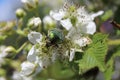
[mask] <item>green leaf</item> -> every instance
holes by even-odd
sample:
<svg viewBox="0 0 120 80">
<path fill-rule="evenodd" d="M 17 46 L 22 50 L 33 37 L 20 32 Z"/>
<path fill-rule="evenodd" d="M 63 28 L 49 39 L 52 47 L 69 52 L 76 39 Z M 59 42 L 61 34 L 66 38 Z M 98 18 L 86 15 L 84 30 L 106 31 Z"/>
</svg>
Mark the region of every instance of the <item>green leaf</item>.
<svg viewBox="0 0 120 80">
<path fill-rule="evenodd" d="M 115 50 L 115 52 L 111 54 L 112 53 L 108 53 L 111 55 L 109 57 L 107 54 L 107 58 L 108 56 L 109 58 L 106 63 L 106 69 L 104 73 L 105 80 L 111 80 L 113 74 L 114 68 L 114 61 L 115 57 L 120 56 L 120 47 L 118 46 L 117 45 L 117 49 L 113 49 Z"/>
<path fill-rule="evenodd" d="M 109 19 L 113 14 L 113 11 L 112 10 L 109 10 L 105 11 L 104 15 L 101 17 L 103 21 L 105 21 Z"/>
<path fill-rule="evenodd" d="M 106 67 L 107 66 L 105 71 L 104 74 L 105 80 L 111 80 L 113 72 L 113 60 L 111 60 L 107 63 Z"/>
<path fill-rule="evenodd" d="M 106 39 L 107 41 L 107 35 L 99 33 L 98 33 L 94 35 L 92 39 L 93 41 L 91 45 L 89 45 L 87 50 L 85 51 L 83 56 L 81 60 L 78 61 L 79 65 L 79 73 L 82 74 L 86 72 L 87 71 L 92 68 L 97 67 L 100 69 L 98 70 L 104 71 L 105 69 L 105 58 L 107 51 L 108 47 L 107 49 L 107 44 Z"/>
</svg>

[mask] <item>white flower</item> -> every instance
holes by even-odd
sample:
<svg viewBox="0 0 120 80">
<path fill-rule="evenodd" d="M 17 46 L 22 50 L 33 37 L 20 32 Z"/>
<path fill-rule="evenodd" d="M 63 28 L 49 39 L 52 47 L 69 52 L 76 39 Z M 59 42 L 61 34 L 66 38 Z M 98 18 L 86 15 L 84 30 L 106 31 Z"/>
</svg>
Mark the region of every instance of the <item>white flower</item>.
<svg viewBox="0 0 120 80">
<path fill-rule="evenodd" d="M 29 52 L 27 58 L 27 60 L 36 64 L 39 64 L 40 68 L 40 69 L 47 68 L 47 67 L 50 63 L 51 62 L 49 56 L 45 55 L 40 55 L 42 56 L 37 55 L 37 54 L 36 50 L 38 49 L 35 49 L 34 45 Z M 40 53 L 39 52 L 39 54 L 40 54 Z"/>
<path fill-rule="evenodd" d="M 50 11 L 50 16 L 54 18 L 52 19 L 58 20 L 56 21 L 60 21 L 61 25 L 67 30 L 69 31 L 71 28 L 76 27 L 77 30 L 81 29 L 82 26 L 84 30 L 85 31 L 80 30 L 86 34 L 94 34 L 96 30 L 96 26 L 94 22 L 93 23 L 94 18 L 98 16 L 103 14 L 103 11 L 100 11 L 96 13 L 91 15 L 92 14 L 88 14 L 86 10 L 85 11 L 84 7 L 79 7 L 78 9 L 75 5 L 71 4 L 73 5 L 68 5 L 67 8 L 66 8 L 62 10 L 61 9 L 57 12 L 58 11 Z"/>
<path fill-rule="evenodd" d="M 28 39 L 31 43 L 35 44 L 40 42 L 42 39 L 42 34 L 38 32 L 30 32 L 32 33 L 28 34 Z"/>
<path fill-rule="evenodd" d="M 47 55 L 43 52 L 41 51 L 43 51 L 42 48 L 44 46 L 44 42 L 42 42 L 42 35 L 40 33 L 36 32 L 30 32 L 32 33 L 28 34 L 28 39 L 34 44 L 32 48 L 30 50 L 27 56 L 27 60 L 33 63 L 38 64 L 39 64 L 39 67 L 41 71 L 42 69 L 47 67 L 50 63 L 51 61 L 49 57 L 51 57 Z M 38 47 L 35 46 L 40 46 Z M 44 54 L 43 55 L 43 53 L 44 53 Z"/>
<path fill-rule="evenodd" d="M 28 3 L 30 1 L 28 0 L 21 0 L 22 3 Z"/>
<path fill-rule="evenodd" d="M 23 62 L 21 65 L 21 74 L 26 75 L 27 76 L 31 74 L 35 71 L 36 65 L 30 62 L 26 61 L 27 62 Z"/>
<path fill-rule="evenodd" d="M 33 63 L 40 66 L 37 66 L 36 67 L 35 73 L 36 73 L 40 72 L 43 68 L 44 67 L 39 65 L 39 63 L 43 62 L 39 59 L 40 55 L 39 57 L 40 52 L 39 51 L 35 46 L 34 44 L 33 46 L 30 50 L 27 56 L 27 60 L 31 63 Z M 37 43 L 36 42 L 36 44 L 37 44 Z"/>
<path fill-rule="evenodd" d="M 85 45 L 90 44 L 90 39 L 87 38 L 89 37 L 84 36 L 89 34 L 93 35 L 96 31 L 96 25 L 94 21 L 93 21 L 95 17 L 96 17 L 103 14 L 103 11 L 99 11 L 99 12 L 93 14 L 89 14 L 85 9 L 84 6 L 80 7 L 77 7 L 73 4 L 67 4 L 64 9 L 60 9 L 59 11 L 52 11 L 50 12 L 50 16 L 57 21 L 59 21 L 62 26 L 68 31 L 68 35 L 67 33 L 66 38 L 70 40 L 74 43 L 79 45 L 80 47 L 87 46 Z"/>
<path fill-rule="evenodd" d="M 88 11 L 86 11 L 84 6 L 80 7 L 77 9 L 77 16 L 78 14 L 77 19 L 78 23 L 80 23 L 82 25 L 86 24 L 90 21 L 92 21 L 91 15 L 86 12 Z"/>
<path fill-rule="evenodd" d="M 37 26 L 41 25 L 41 19 L 38 17 L 34 17 L 30 19 L 28 23 L 28 26 L 39 27 Z"/>
</svg>

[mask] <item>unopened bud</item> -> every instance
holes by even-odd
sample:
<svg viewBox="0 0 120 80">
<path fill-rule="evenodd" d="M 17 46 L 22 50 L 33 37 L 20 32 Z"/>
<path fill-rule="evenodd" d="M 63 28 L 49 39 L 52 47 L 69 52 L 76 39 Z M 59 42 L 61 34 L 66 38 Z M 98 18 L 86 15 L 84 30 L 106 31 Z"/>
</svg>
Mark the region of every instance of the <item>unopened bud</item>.
<svg viewBox="0 0 120 80">
<path fill-rule="evenodd" d="M 5 52 L 9 53 L 14 52 L 16 51 L 14 47 L 10 46 L 8 46 L 5 50 Z"/>
<path fill-rule="evenodd" d="M 24 10 L 20 8 L 16 10 L 16 14 L 17 18 L 23 18 L 26 14 Z"/>
<path fill-rule="evenodd" d="M 7 53 L 7 57 L 6 55 L 7 58 L 11 58 L 15 56 L 16 52 L 16 49 L 14 47 L 10 46 L 9 46 L 5 49 L 5 53 Z"/>
</svg>

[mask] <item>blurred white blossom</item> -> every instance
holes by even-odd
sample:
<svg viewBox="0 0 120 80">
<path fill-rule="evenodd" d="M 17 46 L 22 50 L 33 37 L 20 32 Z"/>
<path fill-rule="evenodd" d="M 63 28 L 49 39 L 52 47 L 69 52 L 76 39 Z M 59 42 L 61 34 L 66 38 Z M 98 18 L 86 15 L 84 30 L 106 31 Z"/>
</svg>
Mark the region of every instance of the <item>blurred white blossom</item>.
<svg viewBox="0 0 120 80">
<path fill-rule="evenodd" d="M 12 80 L 33 80 L 32 77 L 33 76 L 28 76 L 30 77 L 23 75 L 17 71 L 14 71 L 13 75 L 12 76 Z"/>
<path fill-rule="evenodd" d="M 4 59 L 7 55 L 8 54 L 6 48 L 6 46 L 0 46 L 0 68 L 1 66 L 5 61 L 4 60 Z"/>
<path fill-rule="evenodd" d="M 27 76 L 31 74 L 35 71 L 35 66 L 36 68 L 35 64 L 27 61 L 25 63 L 24 61 L 21 65 L 21 74 L 26 75 Z"/>
<path fill-rule="evenodd" d="M 38 0 L 21 0 L 21 1 L 28 9 L 35 8 L 38 3 Z"/>
<path fill-rule="evenodd" d="M 34 0 L 21 0 L 22 3 L 28 3 Z"/>
<path fill-rule="evenodd" d="M 42 39 L 42 34 L 41 34 L 38 32 L 30 32 L 32 33 L 28 34 L 28 39 L 31 43 L 35 44 L 40 42 Z"/>
<path fill-rule="evenodd" d="M 4 77 L 0 77 L 0 80 L 6 80 L 6 78 Z"/>
</svg>

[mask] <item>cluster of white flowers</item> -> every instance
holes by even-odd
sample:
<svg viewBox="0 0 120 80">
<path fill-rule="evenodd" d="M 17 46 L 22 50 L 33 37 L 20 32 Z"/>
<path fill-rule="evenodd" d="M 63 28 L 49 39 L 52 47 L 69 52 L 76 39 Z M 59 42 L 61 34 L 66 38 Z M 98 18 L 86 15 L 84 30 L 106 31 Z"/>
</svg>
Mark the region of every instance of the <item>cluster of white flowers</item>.
<svg viewBox="0 0 120 80">
<path fill-rule="evenodd" d="M 76 51 L 82 52 L 81 48 L 91 43 L 92 40 L 88 37 L 89 34 L 93 35 L 96 31 L 96 26 L 93 20 L 94 20 L 94 18 L 104 13 L 102 12 L 104 11 L 100 11 L 94 14 L 88 14 L 84 7 L 78 7 L 73 4 L 67 5 L 69 4 L 65 4 L 64 8 L 57 11 L 50 11 L 50 16 L 46 16 L 43 20 L 43 23 L 50 24 L 54 23 L 53 19 L 56 21 L 60 22 L 60 23 L 66 30 L 67 34 L 62 34 L 62 30 L 58 31 L 60 30 L 55 29 L 51 32 L 50 33 L 49 31 L 47 36 L 41 34 L 41 33 L 33 31 L 28 34 L 28 38 L 31 43 L 34 44 L 30 51 L 29 52 L 27 57 L 27 61 L 21 64 L 22 69 L 21 73 L 25 75 L 29 75 L 33 73 L 34 72 L 40 71 L 45 68 L 49 65 L 54 62 L 58 59 L 69 59 L 69 61 L 73 61 L 75 54 Z M 38 26 L 38 23 L 41 23 L 41 20 L 38 18 L 31 20 L 32 25 L 34 23 L 36 23 L 32 26 Z M 54 40 L 58 40 L 58 42 L 56 41 Z M 48 38 L 49 37 L 51 38 Z"/>
<path fill-rule="evenodd" d="M 32 33 L 28 34 L 28 38 L 31 43 L 34 44 L 30 51 L 29 52 L 27 57 L 27 61 L 23 62 L 21 65 L 22 69 L 21 74 L 23 74 L 27 76 L 33 73 L 33 72 L 40 71 L 45 68 L 52 63 L 54 63 L 56 59 L 57 61 L 58 57 L 59 59 L 63 59 L 67 57 L 68 59 L 69 57 L 69 61 L 72 61 L 74 57 L 75 50 L 71 48 L 69 53 L 68 47 L 67 49 L 66 46 L 63 44 L 58 45 L 59 47 L 53 45 L 53 46 L 48 47 L 46 46 L 47 44 L 46 37 L 41 34 L 42 33 L 36 32 L 30 32 Z"/>
<path fill-rule="evenodd" d="M 57 21 L 59 21 L 64 28 L 68 31 L 68 35 L 67 33 L 66 37 L 71 40 L 75 43 L 76 43 L 80 46 L 85 46 L 90 43 L 90 39 L 87 37 L 85 37 L 85 35 L 90 34 L 94 34 L 96 31 L 96 26 L 93 20 L 94 20 L 94 18 L 98 16 L 103 14 L 103 11 L 100 11 L 96 13 L 92 14 L 88 14 L 87 11 L 86 11 L 84 6 L 79 7 L 73 4 L 65 4 L 63 9 L 61 9 L 57 11 L 50 11 L 50 14 L 53 18 L 54 19 Z"/>
</svg>

